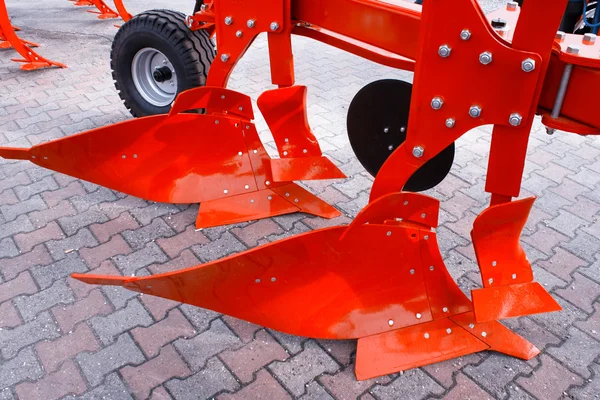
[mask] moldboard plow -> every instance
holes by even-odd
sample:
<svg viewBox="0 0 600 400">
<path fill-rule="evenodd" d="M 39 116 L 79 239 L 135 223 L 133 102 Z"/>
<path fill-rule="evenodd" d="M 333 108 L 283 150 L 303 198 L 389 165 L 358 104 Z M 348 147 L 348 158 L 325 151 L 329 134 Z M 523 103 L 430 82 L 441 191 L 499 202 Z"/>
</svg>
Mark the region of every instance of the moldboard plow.
<svg viewBox="0 0 600 400">
<path fill-rule="evenodd" d="M 559 129 L 581 134 L 598 134 L 600 115 L 581 96 L 600 84 L 599 48 L 594 35 L 556 34 L 568 1 L 526 0 L 521 10 L 514 1 L 498 14 L 505 15 L 505 25 L 499 33 L 473 0 L 425 0 L 423 7 L 400 1 L 350 0 L 264 0 L 261 5 L 233 0 L 215 0 L 184 21 L 195 44 L 216 34 L 218 50 L 203 87 L 182 91 L 168 107 L 169 113 L 144 117 L 24 149 L 0 148 L 1 157 L 21 159 L 146 199 L 169 202 L 201 202 L 197 226 L 210 226 L 260 218 L 299 210 L 331 218 L 338 212 L 292 182 L 296 180 L 341 178 L 343 174 L 323 155 L 306 121 L 305 87 L 294 84 L 291 33 L 307 36 L 386 65 L 415 71 L 414 85 L 382 80 L 360 90 L 349 109 L 348 132 L 358 159 L 375 178 L 369 203 L 349 225 L 315 230 L 188 269 L 148 277 L 124 277 L 74 274 L 74 278 L 92 284 L 112 285 L 206 308 L 291 334 L 327 339 L 358 339 L 356 370 L 358 379 L 365 379 L 480 351 L 492 350 L 528 360 L 540 351 L 497 321 L 502 319 L 559 310 L 560 306 L 533 278 L 532 268 L 518 240 L 535 199 L 514 200 L 519 194 L 530 130 L 536 113 L 550 130 Z M 413 192 L 429 189 L 444 179 L 452 163 L 455 141 L 471 129 L 486 124 L 494 125 L 485 188 L 491 195 L 491 205 L 476 218 L 471 234 L 483 285 L 466 296 L 449 275 L 437 245 L 438 200 Z M 273 83 L 279 88 L 264 92 L 256 101 L 274 137 L 280 158 L 269 158 L 255 130 L 250 98 L 224 88 L 233 68 L 259 33 L 267 33 Z M 144 42 L 122 62 L 133 72 L 137 53 L 148 58 L 156 85 L 182 78 L 167 46 L 148 51 Z M 120 28 L 131 33 L 146 20 L 176 17 L 153 10 L 135 17 Z M 122 41 L 115 54 L 128 44 Z"/>
</svg>

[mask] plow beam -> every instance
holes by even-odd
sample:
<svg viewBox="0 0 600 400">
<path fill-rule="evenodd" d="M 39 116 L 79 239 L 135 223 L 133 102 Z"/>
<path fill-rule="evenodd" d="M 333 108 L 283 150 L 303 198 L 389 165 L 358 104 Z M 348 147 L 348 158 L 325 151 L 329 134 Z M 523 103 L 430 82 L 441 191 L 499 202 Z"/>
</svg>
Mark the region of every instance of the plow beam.
<svg viewBox="0 0 600 400">
<path fill-rule="evenodd" d="M 55 66 L 63 68 L 67 67 L 64 64 L 47 59 L 36 53 L 31 47 L 37 47 L 37 44 L 20 39 L 16 34 L 14 29 L 11 24 L 6 6 L 4 0 L 0 0 L 0 40 L 4 40 L 4 42 L 0 42 L 0 49 L 13 47 L 23 58 L 21 59 L 10 59 L 14 62 L 24 63 L 19 67 L 23 70 L 33 70 Z"/>
<path fill-rule="evenodd" d="M 73 278 L 91 284 L 112 285 L 209 309 L 290 334 L 326 339 L 358 339 L 356 370 L 358 379 L 366 379 L 488 349 L 527 359 L 539 353 L 533 345 L 495 321 L 476 321 L 472 303 L 457 286 L 444 265 L 430 221 L 414 213 L 416 208 L 430 210 L 432 215 L 438 215 L 430 207 L 439 205 L 435 199 L 419 194 L 401 192 L 387 195 L 369 204 L 349 226 L 327 228 L 302 234 L 240 253 L 223 259 L 182 270 L 148 277 L 120 277 L 74 274 Z"/>
<path fill-rule="evenodd" d="M 264 148 L 254 125 L 250 120 L 253 116 L 250 97 L 226 89 L 201 87 L 182 93 L 176 100 L 170 114 L 145 117 L 91 130 L 24 149 L 0 148 L 0 156 L 9 159 L 26 159 L 40 166 L 138 197 L 153 201 L 175 203 L 203 203 L 196 224 L 200 228 L 251 220 L 300 211 L 328 218 L 340 216 L 338 210 L 288 180 L 275 180 L 271 167 L 271 159 Z M 329 168 L 302 179 L 329 178 L 344 176 L 328 159 Z M 205 109 L 207 114 L 184 113 L 196 109 Z"/>
<path fill-rule="evenodd" d="M 87 10 L 88 13 L 97 14 L 99 19 L 111 19 L 119 17 L 119 13 L 113 10 L 102 0 L 70 0 L 75 6 L 92 7 L 96 7 L 98 10 Z"/>
</svg>

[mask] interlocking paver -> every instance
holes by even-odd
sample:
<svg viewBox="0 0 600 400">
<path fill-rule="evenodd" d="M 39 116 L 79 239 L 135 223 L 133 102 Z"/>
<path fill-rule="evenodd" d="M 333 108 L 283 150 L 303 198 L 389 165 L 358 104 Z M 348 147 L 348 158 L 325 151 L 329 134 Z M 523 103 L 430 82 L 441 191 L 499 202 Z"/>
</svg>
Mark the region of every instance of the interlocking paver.
<svg viewBox="0 0 600 400">
<path fill-rule="evenodd" d="M 325 153 L 350 177 L 346 180 L 300 182 L 346 214 L 330 221 L 301 213 L 195 231 L 198 204 L 173 205 L 150 202 L 22 162 L 0 160 L 0 329 L 2 356 L 0 366 L 0 398 L 33 398 L 36 393 L 50 399 L 65 394 L 67 399 L 191 398 L 248 399 L 261 398 L 342 399 L 381 400 L 419 397 L 542 399 L 570 397 L 585 400 L 598 396 L 600 248 L 600 139 L 563 133 L 548 136 L 536 119 L 531 135 L 521 197 L 538 196 L 521 240 L 533 266 L 535 276 L 563 307 L 563 311 L 504 321 L 506 325 L 539 347 L 543 355 L 527 363 L 495 354 L 469 355 L 368 382 L 356 382 L 353 373 L 356 341 L 306 340 L 210 311 L 114 287 L 87 285 L 68 277 L 73 271 L 113 275 L 142 275 L 164 273 L 209 261 L 308 230 L 346 224 L 367 204 L 373 179 L 355 158 L 346 135 L 346 112 L 351 99 L 366 83 L 383 78 L 413 79 L 411 73 L 393 70 L 307 39 L 293 37 L 297 83 L 308 85 L 308 119 Z M 116 32 L 111 22 L 97 20 L 62 0 L 45 0 L 45 18 L 30 18 L 26 2 L 6 0 L 12 17 L 26 35 L 40 36 L 45 54 L 68 63 L 71 68 L 25 73 L 0 53 L 0 146 L 28 146 L 130 118 L 116 93 L 108 64 L 111 41 Z M 464 291 L 482 285 L 469 235 L 473 220 L 489 203 L 484 177 L 491 137 L 489 127 L 478 127 L 457 141 L 455 164 L 447 179 L 428 193 L 441 200 L 439 238 L 441 251 L 450 271 Z M 266 39 L 259 37 L 232 74 L 229 87 L 249 94 L 255 100 L 270 84 Z M 276 150 L 258 111 L 256 122 L 270 152 Z M 167 5 L 191 13 L 189 0 L 173 0 Z M 168 368 L 158 368 L 172 359 L 177 371 L 190 370 L 173 379 Z M 149 0 L 133 11 L 166 6 L 159 0 Z M 47 21 L 58 21 L 64 29 L 58 34 Z M 486 1 L 488 11 L 502 2 Z"/>
</svg>

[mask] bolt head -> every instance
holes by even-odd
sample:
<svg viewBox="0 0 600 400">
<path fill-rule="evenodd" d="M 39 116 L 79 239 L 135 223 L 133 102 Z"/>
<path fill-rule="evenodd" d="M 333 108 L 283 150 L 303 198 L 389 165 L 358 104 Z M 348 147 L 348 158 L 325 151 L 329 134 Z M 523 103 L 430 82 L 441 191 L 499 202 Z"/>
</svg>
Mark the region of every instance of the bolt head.
<svg viewBox="0 0 600 400">
<path fill-rule="evenodd" d="M 448 128 L 453 128 L 455 125 L 455 120 L 452 118 L 448 118 L 445 123 L 445 126 Z"/>
<path fill-rule="evenodd" d="M 233 22 L 233 18 L 231 16 L 227 16 L 226 18 L 225 16 L 224 23 L 227 25 L 231 25 Z"/>
<path fill-rule="evenodd" d="M 465 41 L 470 39 L 471 35 L 471 32 L 467 29 L 463 30 L 462 30 L 460 34 L 460 38 Z"/>
<path fill-rule="evenodd" d="M 558 42 L 562 42 L 564 41 L 566 37 L 566 33 L 562 31 L 557 31 L 555 38 L 555 40 L 560 41 Z"/>
<path fill-rule="evenodd" d="M 596 39 L 596 35 L 592 33 L 587 33 L 583 35 L 583 39 L 582 40 L 583 44 L 588 45 L 592 45 L 595 43 Z"/>
<path fill-rule="evenodd" d="M 417 146 L 413 148 L 412 152 L 413 156 L 417 158 L 421 158 L 424 154 L 424 150 L 423 147 L 419 146 Z"/>
<path fill-rule="evenodd" d="M 522 117 L 519 113 L 512 113 L 509 118 L 509 121 L 510 125 L 515 126 L 515 127 L 520 125 L 522 121 L 523 118 Z"/>
<path fill-rule="evenodd" d="M 447 45 L 443 45 L 438 48 L 438 53 L 442 58 L 446 58 L 450 56 L 451 52 L 451 48 Z"/>
<path fill-rule="evenodd" d="M 241 38 L 243 36 L 243 32 L 241 30 L 237 30 L 239 31 L 236 31 L 236 37 Z"/>
<path fill-rule="evenodd" d="M 514 1 L 509 1 L 508 3 L 507 1 L 506 9 L 509 11 L 516 11 L 518 7 L 518 3 Z"/>
<path fill-rule="evenodd" d="M 270 29 L 271 31 L 275 31 L 279 29 L 279 24 L 276 22 L 272 22 L 270 25 Z"/>
<path fill-rule="evenodd" d="M 481 53 L 479 57 L 479 60 L 481 64 L 486 65 L 490 64 L 492 61 L 492 53 L 488 51 L 484 51 L 486 52 Z"/>
<path fill-rule="evenodd" d="M 434 97 L 431 102 L 431 106 L 434 110 L 438 110 L 442 108 L 443 104 L 443 99 L 439 97 Z"/>
<path fill-rule="evenodd" d="M 229 55 L 227 54 L 222 54 L 220 58 L 222 62 L 227 62 L 229 59 Z"/>
<path fill-rule="evenodd" d="M 253 19 L 251 19 L 247 21 L 247 27 L 250 28 L 254 28 L 255 24 L 255 20 Z"/>
<path fill-rule="evenodd" d="M 567 53 L 576 55 L 579 54 L 580 50 L 579 46 L 569 45 L 566 50 Z"/>
<path fill-rule="evenodd" d="M 474 118 L 476 118 L 480 117 L 482 109 L 478 106 L 474 105 L 470 107 L 469 111 L 469 115 Z"/>
<path fill-rule="evenodd" d="M 522 70 L 525 72 L 531 72 L 536 69 L 535 68 L 536 65 L 535 60 L 534 60 L 530 58 L 526 58 L 522 63 Z"/>
</svg>

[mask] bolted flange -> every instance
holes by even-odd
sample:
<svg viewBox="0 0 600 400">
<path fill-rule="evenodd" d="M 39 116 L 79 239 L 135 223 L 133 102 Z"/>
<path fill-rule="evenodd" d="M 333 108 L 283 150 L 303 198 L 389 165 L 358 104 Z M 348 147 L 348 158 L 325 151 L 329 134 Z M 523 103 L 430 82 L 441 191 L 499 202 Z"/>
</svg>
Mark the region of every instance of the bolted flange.
<svg viewBox="0 0 600 400">
<path fill-rule="evenodd" d="M 233 18 L 231 16 L 227 16 L 226 18 L 225 16 L 224 23 L 227 25 L 231 25 L 233 22 Z"/>
<path fill-rule="evenodd" d="M 412 151 L 412 155 L 417 158 L 421 158 L 424 154 L 424 148 L 421 146 L 415 146 Z"/>
<path fill-rule="evenodd" d="M 486 65 L 490 64 L 492 61 L 492 53 L 488 51 L 484 51 L 486 52 L 481 53 L 479 57 L 479 60 L 481 64 Z"/>
<path fill-rule="evenodd" d="M 460 34 L 460 38 L 465 41 L 470 39 L 471 35 L 471 32 L 467 29 L 463 29 Z"/>
<path fill-rule="evenodd" d="M 279 24 L 276 22 L 272 22 L 270 25 L 270 29 L 271 31 L 275 31 L 279 29 Z"/>
<path fill-rule="evenodd" d="M 241 38 L 243 36 L 243 32 L 241 30 L 237 30 L 239 31 L 236 31 L 236 37 Z"/>
<path fill-rule="evenodd" d="M 566 50 L 567 53 L 576 55 L 579 54 L 580 50 L 579 46 L 569 45 Z"/>
<path fill-rule="evenodd" d="M 448 118 L 445 122 L 445 126 L 448 128 L 453 128 L 455 125 L 455 120 L 452 118 Z"/>
<path fill-rule="evenodd" d="M 247 21 L 247 27 L 250 28 L 254 28 L 255 26 L 255 20 L 253 19 L 251 19 Z"/>
<path fill-rule="evenodd" d="M 522 63 L 522 70 L 525 72 L 531 72 L 536 69 L 535 68 L 536 65 L 535 60 L 534 60 L 530 58 L 526 58 Z"/>
<path fill-rule="evenodd" d="M 474 118 L 477 118 L 481 116 L 481 114 L 482 110 L 480 106 L 474 105 L 472 105 L 469 110 L 469 115 Z"/>
<path fill-rule="evenodd" d="M 564 41 L 566 37 L 566 33 L 562 31 L 557 31 L 555 38 L 555 40 L 560 41 L 558 42 L 562 42 Z"/>
<path fill-rule="evenodd" d="M 451 49 L 448 45 L 444 44 L 445 45 L 440 46 L 438 50 L 438 54 L 443 58 L 445 58 L 449 57 L 451 53 Z"/>
<path fill-rule="evenodd" d="M 442 108 L 443 104 L 443 102 L 442 98 L 438 97 L 434 97 L 431 102 L 431 106 L 434 110 L 438 110 Z"/>
<path fill-rule="evenodd" d="M 520 125 L 522 121 L 523 118 L 522 117 L 519 113 L 512 113 L 509 118 L 509 121 L 510 125 L 515 126 L 515 127 Z"/>
</svg>

